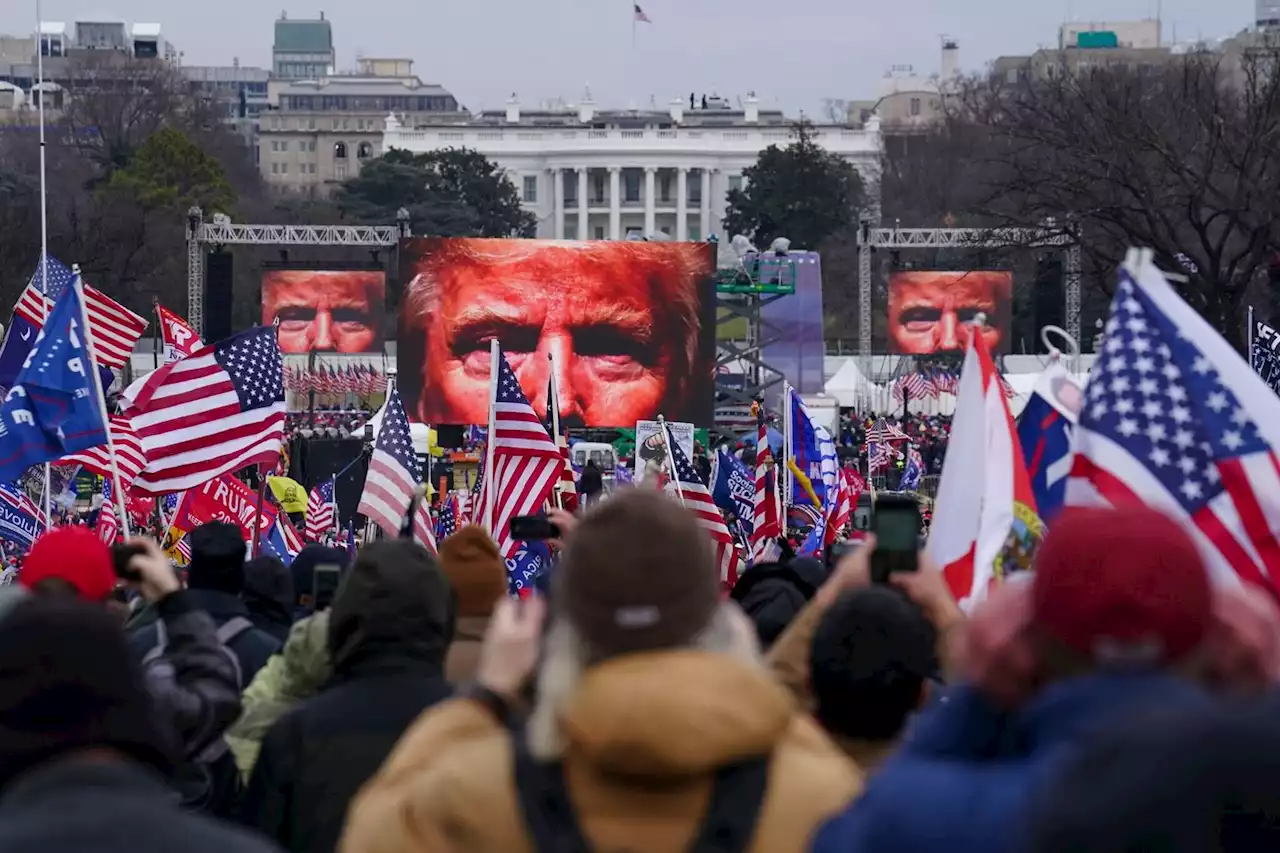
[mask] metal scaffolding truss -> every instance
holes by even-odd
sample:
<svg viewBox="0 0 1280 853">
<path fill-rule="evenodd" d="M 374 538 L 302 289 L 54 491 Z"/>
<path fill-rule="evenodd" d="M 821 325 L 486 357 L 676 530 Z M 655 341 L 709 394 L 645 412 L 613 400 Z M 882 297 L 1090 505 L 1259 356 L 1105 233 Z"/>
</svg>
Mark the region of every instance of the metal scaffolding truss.
<svg viewBox="0 0 1280 853">
<path fill-rule="evenodd" d="M 1064 268 L 1065 286 L 1066 330 L 1076 341 L 1080 341 L 1080 300 L 1081 259 L 1078 235 L 1054 226 L 1052 222 L 1041 228 L 875 228 L 865 221 L 857 234 L 858 253 L 859 323 L 859 354 L 865 364 L 869 364 L 872 353 L 871 313 L 872 293 L 871 255 L 875 248 L 902 249 L 945 248 L 992 249 L 1019 248 L 1056 248 L 1065 250 Z"/>
<path fill-rule="evenodd" d="M 205 287 L 204 254 L 206 246 L 248 245 L 271 246 L 345 246 L 379 248 L 396 246 L 401 238 L 410 236 L 408 212 L 403 209 L 397 212 L 397 224 L 393 226 L 317 226 L 295 225 L 249 225 L 232 223 L 226 216 L 215 214 L 212 222 L 205 222 L 201 208 L 193 207 L 188 211 L 186 233 L 187 245 L 188 321 L 200 335 L 204 335 L 203 315 Z"/>
<path fill-rule="evenodd" d="M 763 308 L 791 294 L 766 294 L 735 296 L 718 294 L 716 300 L 718 318 L 717 325 L 743 318 L 747 325 L 747 339 L 741 343 L 730 340 L 718 340 L 717 376 L 721 367 L 746 368 L 744 387 L 740 389 L 721 386 L 716 388 L 717 405 L 749 406 L 787 378 L 784 372 L 767 363 L 763 358 L 765 348 L 786 338 L 763 318 Z"/>
</svg>

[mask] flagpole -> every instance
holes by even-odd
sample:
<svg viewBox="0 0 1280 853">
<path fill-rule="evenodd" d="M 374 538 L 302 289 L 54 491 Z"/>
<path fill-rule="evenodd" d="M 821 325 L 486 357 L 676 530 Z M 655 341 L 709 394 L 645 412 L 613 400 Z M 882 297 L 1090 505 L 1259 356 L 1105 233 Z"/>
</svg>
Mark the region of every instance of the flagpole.
<svg viewBox="0 0 1280 853">
<path fill-rule="evenodd" d="M 493 471 L 496 431 L 496 403 L 501 349 L 498 341 L 495 337 L 491 342 L 490 352 L 491 360 L 488 417 L 488 428 L 485 469 L 483 473 L 483 481 L 480 486 L 484 496 L 484 522 L 491 535 L 495 535 L 494 522 L 495 503 L 493 489 L 488 484 L 494 483 Z"/>
<path fill-rule="evenodd" d="M 632 0 L 631 5 L 632 5 L 631 16 L 631 29 L 633 50 L 635 49 L 636 45 L 637 16 L 635 10 L 635 2 Z"/>
<path fill-rule="evenodd" d="M 551 397 L 548 407 L 551 411 L 552 431 L 553 442 L 558 449 L 560 445 L 560 421 L 558 401 L 558 388 L 555 353 L 550 351 L 548 355 L 550 370 L 549 392 Z M 553 490 L 554 503 L 557 509 L 563 509 L 563 500 L 560 486 L 558 481 L 556 486 Z"/>
<path fill-rule="evenodd" d="M 47 273 L 48 243 L 47 179 L 46 154 L 45 101 L 44 93 L 42 4 L 41 0 L 36 0 L 37 29 L 36 40 L 38 106 L 41 238 L 40 287 L 43 321 L 47 323 L 50 308 L 47 297 L 48 283 Z M 53 523 L 51 509 L 51 465 L 46 461 L 43 471 L 46 530 L 52 529 Z M 96 365 L 91 365 L 94 371 L 96 376 Z"/>
<path fill-rule="evenodd" d="M 1248 305 L 1247 347 L 1248 359 L 1251 369 L 1257 370 L 1254 360 L 1253 351 L 1253 343 L 1255 323 L 1254 318 L 1254 309 L 1252 305 Z"/>
<path fill-rule="evenodd" d="M 120 526 L 126 539 L 131 536 L 114 442 L 97 360 L 94 339 L 83 291 L 83 283 L 77 268 L 71 284 L 79 303 L 80 318 L 85 334 L 85 344 L 89 357 L 89 364 L 86 369 L 91 375 L 98 408 L 106 434 L 113 490 L 113 499 L 119 511 Z M 49 487 L 49 471 L 46 463 L 46 491 Z M 46 502 L 50 498 L 46 493 Z"/>
<path fill-rule="evenodd" d="M 678 471 L 675 464 L 673 451 L 674 437 L 663 415 L 659 414 L 657 418 L 663 434 L 665 451 L 668 465 L 671 475 L 671 481 L 675 486 L 677 496 L 682 506 L 685 504 Z"/>
<path fill-rule="evenodd" d="M 794 426 L 792 422 L 792 389 L 789 381 L 784 381 L 783 390 L 783 448 L 781 469 L 782 473 L 780 481 L 783 487 L 782 491 L 784 507 L 792 505 L 793 500 L 793 491 L 794 485 L 793 478 L 790 474 L 792 454 L 792 434 Z"/>
</svg>

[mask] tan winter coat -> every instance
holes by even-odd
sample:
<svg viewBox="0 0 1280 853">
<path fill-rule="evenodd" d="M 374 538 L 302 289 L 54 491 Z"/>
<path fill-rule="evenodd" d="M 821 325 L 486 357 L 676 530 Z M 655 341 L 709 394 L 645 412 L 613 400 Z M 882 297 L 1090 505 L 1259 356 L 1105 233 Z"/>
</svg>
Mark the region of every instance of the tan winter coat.
<svg viewBox="0 0 1280 853">
<path fill-rule="evenodd" d="M 862 790 L 861 775 L 761 666 L 720 653 L 684 650 L 629 655 L 588 669 L 558 707 L 556 739 L 561 740 L 567 786 L 584 835 L 595 850 L 678 851 L 689 848 L 705 814 L 716 768 L 765 753 L 771 756 L 768 789 L 751 850 L 760 853 L 788 853 L 806 850 L 812 832 Z M 457 698 L 428 711 L 408 731 L 381 770 L 352 802 L 340 851 L 344 853 L 482 853 L 524 853 L 532 849 L 514 788 L 511 736 L 478 702 Z"/>
</svg>

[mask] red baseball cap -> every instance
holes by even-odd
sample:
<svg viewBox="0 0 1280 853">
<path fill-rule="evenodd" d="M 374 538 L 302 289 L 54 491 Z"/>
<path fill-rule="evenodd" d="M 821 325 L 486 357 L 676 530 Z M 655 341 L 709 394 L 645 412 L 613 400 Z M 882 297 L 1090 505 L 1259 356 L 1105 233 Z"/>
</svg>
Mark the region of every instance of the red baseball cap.
<svg viewBox="0 0 1280 853">
<path fill-rule="evenodd" d="M 1204 562 L 1193 539 L 1176 520 L 1146 505 L 1117 508 L 1069 508 L 1055 519 L 1037 555 L 1032 595 L 1034 624 L 1040 631 L 1102 665 L 1152 666 L 1178 661 L 1201 644 L 1208 633 L 1212 617 L 1211 584 Z"/>
<path fill-rule="evenodd" d="M 57 527 L 38 538 L 24 560 L 18 578 L 21 585 L 31 588 L 46 578 L 59 578 L 70 584 L 82 598 L 91 601 L 104 601 L 118 584 L 109 548 L 96 534 L 84 526 Z"/>
</svg>

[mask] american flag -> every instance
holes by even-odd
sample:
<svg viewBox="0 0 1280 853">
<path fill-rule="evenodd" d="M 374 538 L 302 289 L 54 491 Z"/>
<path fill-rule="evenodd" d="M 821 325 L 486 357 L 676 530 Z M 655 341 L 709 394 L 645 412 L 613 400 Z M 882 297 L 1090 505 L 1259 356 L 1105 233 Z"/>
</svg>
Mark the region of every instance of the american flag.
<svg viewBox="0 0 1280 853">
<path fill-rule="evenodd" d="M 828 518 L 825 536 L 825 544 L 829 546 L 835 541 L 838 533 L 844 529 L 851 519 L 856 502 L 862 491 L 862 481 L 856 472 L 841 468 L 838 473 L 837 500 Z"/>
<path fill-rule="evenodd" d="M 867 442 L 872 443 L 879 443 L 897 440 L 902 441 L 910 440 L 902 430 L 888 422 L 883 418 L 878 418 L 867 431 Z"/>
<path fill-rule="evenodd" d="M 203 346 L 188 357 L 161 367 L 149 376 L 128 411 L 148 462 L 147 466 L 135 481 L 134 490 L 153 495 L 185 490 L 218 476 L 254 464 L 273 465 L 280 456 L 285 420 L 282 357 L 272 327 L 256 327 L 215 344 Z"/>
<path fill-rule="evenodd" d="M 638 23 L 653 23 L 643 10 L 639 4 L 633 4 L 634 8 L 634 21 Z"/>
<path fill-rule="evenodd" d="M 300 535 L 287 514 L 282 511 L 278 514 L 276 523 L 281 532 L 281 536 L 286 548 L 291 555 L 295 555 L 300 552 L 304 544 Z"/>
<path fill-rule="evenodd" d="M 722 584 L 729 589 L 738 581 L 740 559 L 734 544 L 734 540 L 705 483 L 670 432 L 670 426 L 665 426 L 667 445 L 674 471 L 674 479 L 665 486 L 668 492 L 683 499 L 684 506 L 695 514 L 700 524 L 708 533 L 715 544 L 717 560 L 720 567 Z M 678 480 L 679 492 L 675 491 Z"/>
<path fill-rule="evenodd" d="M 1280 509 L 1273 498 L 1280 492 L 1280 467 L 1275 450 L 1280 441 L 1280 401 L 1221 337 L 1176 294 L 1153 263 L 1142 262 L 1122 268 L 1105 333 L 1104 349 L 1089 377 L 1075 438 L 1075 454 L 1067 485 L 1067 505 L 1149 504 L 1186 523 L 1217 578 L 1241 579 L 1275 593 L 1280 574 L 1280 551 L 1275 532 L 1280 523 Z"/>
<path fill-rule="evenodd" d="M 922 399 L 926 392 L 926 384 L 924 379 L 917 371 L 901 377 L 895 381 L 893 388 L 893 398 L 898 401 L 903 401 L 904 395 L 911 399 Z"/>
<path fill-rule="evenodd" d="M 476 483 L 470 494 L 470 504 L 469 513 L 470 523 L 485 526 L 488 522 L 483 518 L 484 508 L 485 465 L 487 458 L 487 446 L 483 445 L 479 448 L 480 456 L 480 461 L 477 467 Z"/>
<path fill-rule="evenodd" d="M 493 488 L 493 523 L 491 532 L 504 558 L 513 559 L 520 543 L 510 537 L 510 522 L 513 517 L 533 514 L 541 510 L 564 470 L 564 458 L 524 394 L 504 355 L 498 350 L 499 363 L 493 416 L 494 434 L 489 437 L 493 444 L 493 470 L 489 472 L 485 489 Z"/>
<path fill-rule="evenodd" d="M 457 513 L 455 507 L 456 499 L 450 498 L 441 509 L 438 520 L 436 533 L 437 541 L 442 541 L 455 532 L 457 527 Z"/>
<path fill-rule="evenodd" d="M 935 372 L 930 368 L 925 368 L 920 370 L 919 374 L 922 378 L 923 386 L 922 393 L 924 397 L 931 399 L 938 399 L 939 391 Z"/>
<path fill-rule="evenodd" d="M 422 481 L 421 465 L 414 451 L 408 420 L 398 390 L 394 388 L 384 408 L 384 415 L 366 477 L 364 488 L 357 510 L 379 526 L 390 536 L 397 536 L 415 490 Z M 419 506 L 414 522 L 415 539 L 434 553 L 437 547 L 428 507 L 424 500 Z"/>
<path fill-rule="evenodd" d="M 189 564 L 191 560 L 191 548 L 189 539 L 184 535 L 174 547 L 182 559 L 184 564 Z"/>
<path fill-rule="evenodd" d="M 111 544 L 115 542 L 119 529 L 119 525 L 113 500 L 110 478 L 103 479 L 102 494 L 103 501 L 99 511 L 96 533 L 104 543 Z"/>
<path fill-rule="evenodd" d="M 319 484 L 310 491 L 306 513 L 306 537 L 309 541 L 318 542 L 322 541 L 326 533 L 332 532 L 335 518 L 335 478 L 331 477 Z"/>
<path fill-rule="evenodd" d="M 88 285 L 84 284 L 85 309 L 88 315 L 96 360 L 105 367 L 120 368 L 124 366 L 147 325 L 146 320 Z M 47 262 L 49 270 L 43 295 L 40 286 L 40 270 L 38 265 L 36 274 L 21 295 L 14 312 L 39 329 L 61 292 L 71 284 L 75 274 L 50 257 Z"/>
<path fill-rule="evenodd" d="M 123 488 L 129 491 L 132 485 L 146 466 L 147 459 L 141 442 L 134 429 L 131 419 L 123 415 L 112 415 L 109 419 L 109 427 Z M 111 455 L 108 445 L 104 444 L 59 459 L 56 464 L 78 464 L 93 472 L 106 477 L 111 477 Z"/>
<path fill-rule="evenodd" d="M 756 561 L 776 559 L 776 555 L 768 552 L 777 545 L 776 541 L 782 534 L 779 505 L 780 497 L 775 482 L 775 468 L 763 407 L 757 406 L 757 447 L 755 469 L 755 482 L 753 498 L 753 528 L 748 542 L 752 559 Z"/>
</svg>

